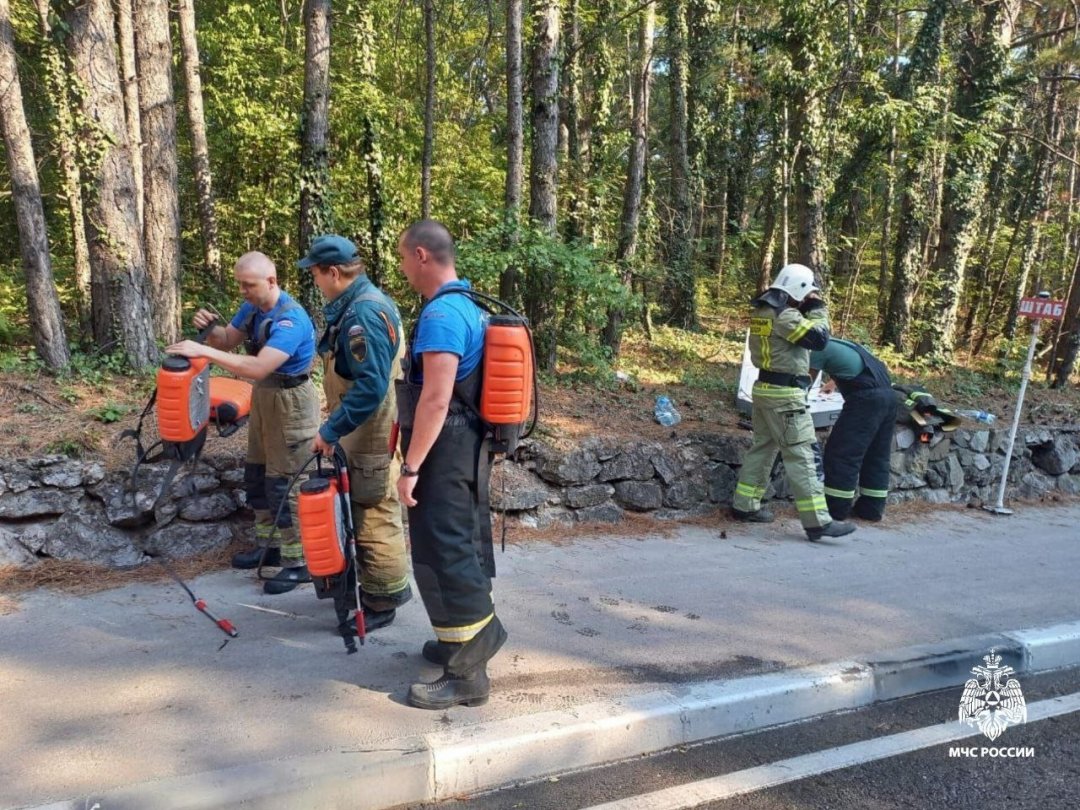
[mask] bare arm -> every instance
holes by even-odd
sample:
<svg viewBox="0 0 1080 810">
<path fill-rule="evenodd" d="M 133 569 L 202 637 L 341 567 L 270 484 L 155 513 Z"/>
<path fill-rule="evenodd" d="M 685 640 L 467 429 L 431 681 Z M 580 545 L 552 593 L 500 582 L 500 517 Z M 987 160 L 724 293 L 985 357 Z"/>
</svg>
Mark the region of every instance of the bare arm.
<svg viewBox="0 0 1080 810">
<path fill-rule="evenodd" d="M 185 340 L 167 347 L 165 351 L 170 354 L 182 355 L 188 357 L 206 357 L 214 363 L 240 377 L 256 380 L 261 380 L 278 369 L 289 357 L 287 353 L 268 346 L 264 347 L 257 355 L 253 356 L 231 353 L 189 340 Z"/>
</svg>

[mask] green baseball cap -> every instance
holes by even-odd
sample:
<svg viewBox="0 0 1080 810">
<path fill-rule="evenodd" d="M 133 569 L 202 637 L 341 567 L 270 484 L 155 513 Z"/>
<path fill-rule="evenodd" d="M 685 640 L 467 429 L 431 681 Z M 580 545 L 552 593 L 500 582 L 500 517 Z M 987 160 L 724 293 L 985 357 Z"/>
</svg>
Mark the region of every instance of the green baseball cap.
<svg viewBox="0 0 1080 810">
<path fill-rule="evenodd" d="M 316 237 L 311 243 L 307 255 L 298 262 L 298 267 L 307 269 L 315 265 L 327 266 L 348 264 L 358 258 L 358 250 L 354 243 L 348 239 L 339 235 L 331 234 L 325 234 Z"/>
</svg>

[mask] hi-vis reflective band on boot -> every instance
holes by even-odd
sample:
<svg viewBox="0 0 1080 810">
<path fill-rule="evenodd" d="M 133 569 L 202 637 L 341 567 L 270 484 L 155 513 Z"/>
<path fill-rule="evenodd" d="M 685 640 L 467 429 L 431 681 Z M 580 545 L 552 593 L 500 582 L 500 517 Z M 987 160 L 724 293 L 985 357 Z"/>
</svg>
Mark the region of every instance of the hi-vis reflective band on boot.
<svg viewBox="0 0 1080 810">
<path fill-rule="evenodd" d="M 824 495 L 828 497 L 832 497 L 840 499 L 854 499 L 856 492 L 853 490 L 850 491 L 837 489 L 826 486 L 824 488 Z"/>
<path fill-rule="evenodd" d="M 860 495 L 873 498 L 879 498 L 883 499 L 887 497 L 889 491 L 885 490 L 871 489 L 860 486 L 859 491 Z M 828 489 L 826 489 L 826 493 L 828 493 Z"/>
<path fill-rule="evenodd" d="M 801 513 L 813 513 L 819 511 L 827 511 L 827 506 L 824 495 L 820 496 L 815 496 L 810 499 L 796 499 L 795 503 L 797 511 Z"/>
<path fill-rule="evenodd" d="M 390 596 L 397 595 L 409 586 L 409 579 L 407 575 L 397 580 L 393 580 L 389 582 L 371 583 L 366 580 L 362 583 L 364 592 L 369 595 Z"/>
<path fill-rule="evenodd" d="M 437 640 L 444 642 L 457 643 L 464 643 L 471 640 L 485 627 L 491 622 L 494 617 L 493 612 L 479 622 L 469 625 L 458 627 L 433 627 Z"/>
</svg>

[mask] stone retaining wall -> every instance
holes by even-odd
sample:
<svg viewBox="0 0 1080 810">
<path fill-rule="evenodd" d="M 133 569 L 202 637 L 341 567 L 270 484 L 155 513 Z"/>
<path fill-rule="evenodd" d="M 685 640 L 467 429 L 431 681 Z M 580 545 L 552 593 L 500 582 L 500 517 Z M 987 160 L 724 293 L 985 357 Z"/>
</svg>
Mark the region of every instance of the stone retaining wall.
<svg viewBox="0 0 1080 810">
<path fill-rule="evenodd" d="M 152 504 L 165 473 L 165 464 L 143 468 L 137 494 L 127 491 L 127 471 L 106 471 L 100 462 L 53 457 L 0 462 L 0 565 L 28 566 L 43 558 L 85 560 L 116 567 L 139 565 L 150 556 L 189 557 L 228 544 L 246 525 L 231 519 L 244 511 L 243 458 L 206 456 L 194 471 L 179 475 L 156 508 Z M 518 461 L 497 463 L 492 479 L 492 505 L 531 526 L 619 521 L 628 509 L 671 520 L 695 516 L 730 505 L 743 455 L 750 445 L 750 433 L 731 435 L 697 433 L 661 442 L 592 441 L 565 453 L 533 440 L 523 445 Z M 898 427 L 893 454 L 890 502 L 922 500 L 934 503 L 993 501 L 1003 465 L 1007 430 L 959 430 L 921 443 L 910 429 Z M 1053 428 L 1021 427 L 1009 473 L 1008 498 L 1044 499 L 1080 494 L 1080 426 Z M 789 497 L 781 469 L 769 487 L 768 498 Z"/>
</svg>

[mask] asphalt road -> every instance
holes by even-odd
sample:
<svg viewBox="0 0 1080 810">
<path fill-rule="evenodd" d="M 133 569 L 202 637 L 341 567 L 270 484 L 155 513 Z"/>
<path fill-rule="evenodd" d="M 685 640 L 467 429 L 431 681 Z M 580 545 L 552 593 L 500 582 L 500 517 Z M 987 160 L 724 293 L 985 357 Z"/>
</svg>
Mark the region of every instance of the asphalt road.
<svg viewBox="0 0 1080 810">
<path fill-rule="evenodd" d="M 952 689 L 809 721 L 761 733 L 701 745 L 480 796 L 425 807 L 429 810 L 578 810 L 607 805 L 634 796 L 641 808 L 695 807 L 722 810 L 797 810 L 837 808 L 868 810 L 941 808 L 951 810 L 1070 810 L 1080 803 L 1080 711 L 1008 728 L 993 743 L 982 735 L 796 780 L 718 801 L 698 803 L 685 788 L 660 797 L 656 791 L 694 784 L 723 775 L 743 777 L 746 770 L 774 763 L 776 772 L 790 771 L 792 758 L 841 746 L 865 748 L 868 742 L 956 720 L 961 690 Z M 1080 693 L 1080 669 L 1023 679 L 1021 684 L 1028 706 L 1050 698 Z M 1029 757 L 950 757 L 950 747 L 1034 749 Z"/>
</svg>

